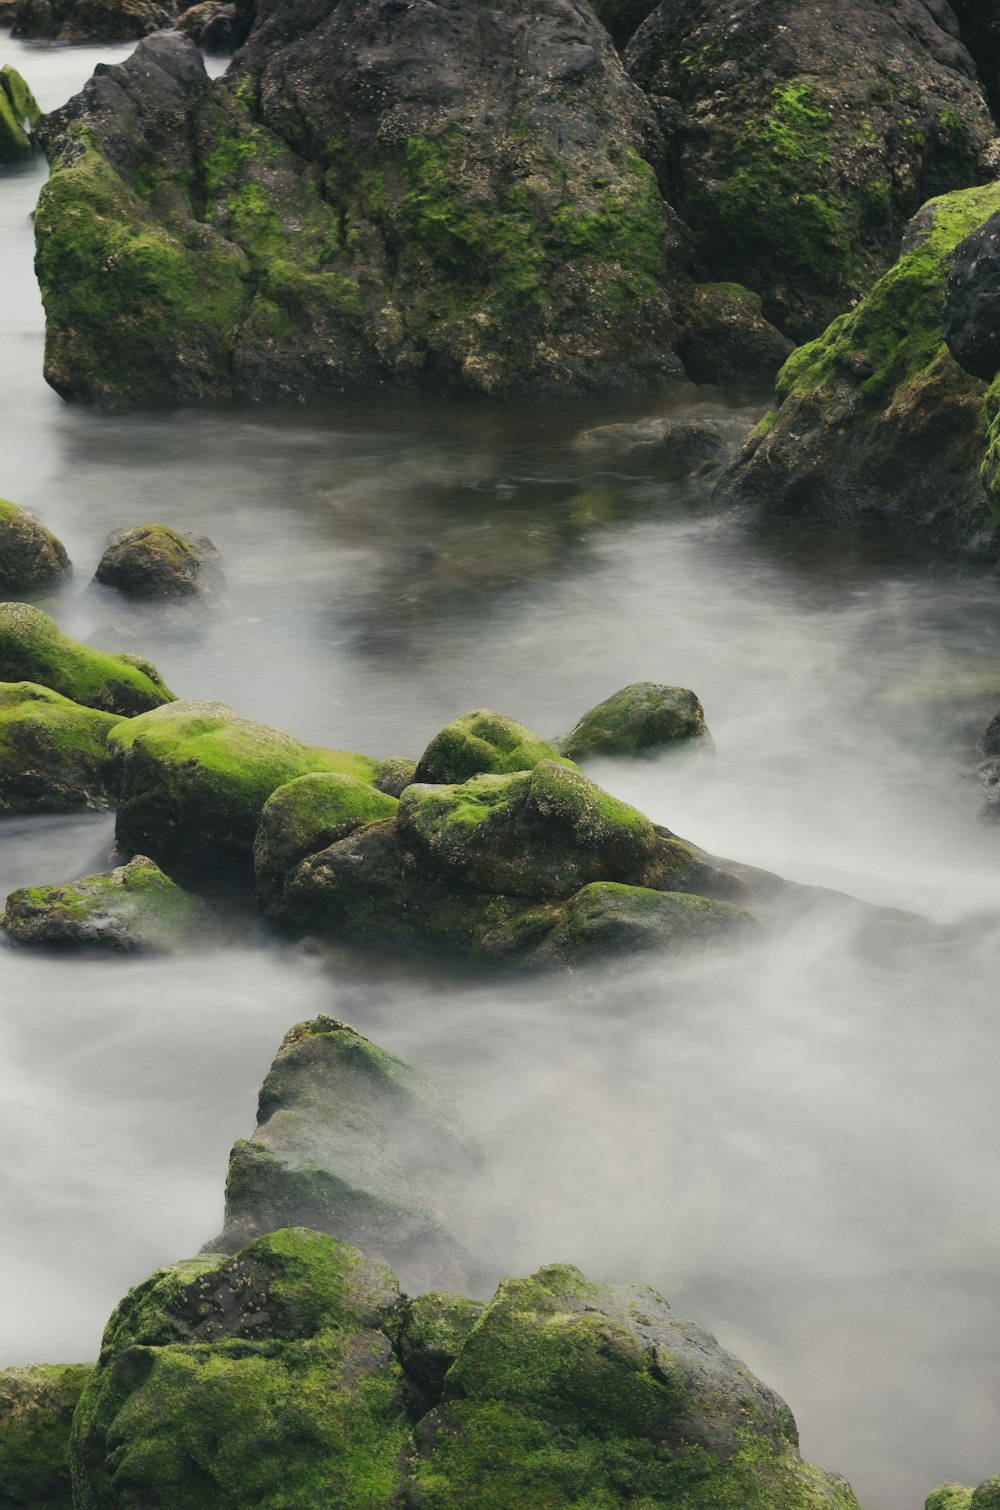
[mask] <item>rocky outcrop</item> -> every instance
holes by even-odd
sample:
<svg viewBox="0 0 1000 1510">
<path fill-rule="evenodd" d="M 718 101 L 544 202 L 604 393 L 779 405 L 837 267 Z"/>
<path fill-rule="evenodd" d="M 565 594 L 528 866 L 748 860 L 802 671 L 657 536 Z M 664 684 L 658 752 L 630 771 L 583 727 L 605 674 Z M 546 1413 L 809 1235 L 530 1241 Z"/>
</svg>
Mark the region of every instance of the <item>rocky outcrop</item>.
<svg viewBox="0 0 1000 1510">
<path fill-rule="evenodd" d="M 195 45 L 175 32 L 148 38 L 126 63 L 101 69 L 76 99 L 42 123 L 53 172 L 36 212 L 37 267 L 47 314 L 46 376 L 62 395 L 112 407 L 157 400 L 311 397 L 384 386 L 506 395 L 604 391 L 660 384 L 680 376 L 669 291 L 680 274 L 679 232 L 648 159 L 656 120 L 591 11 L 568 0 L 514 1 L 500 10 L 420 3 L 400 8 L 365 0 L 304 6 L 283 0 L 263 14 L 224 82 L 210 83 Z"/>
<path fill-rule="evenodd" d="M 852 306 L 894 259 L 903 225 L 929 197 L 992 179 L 1000 165 L 1000 140 L 949 6 L 904 0 L 892 5 L 852 0 L 834 6 L 787 0 L 663 0 L 634 35 L 624 55 L 631 75 L 659 104 L 667 145 L 662 174 L 673 204 L 696 238 L 695 263 L 703 280 L 739 282 L 761 296 L 767 319 L 796 341 L 813 337 L 839 312 Z"/>
<path fill-rule="evenodd" d="M 0 681 L 31 682 L 50 689 L 80 705 L 127 718 L 173 701 L 173 696 L 152 664 L 143 659 L 129 654 L 103 652 L 83 644 L 62 633 L 51 618 L 39 609 L 24 603 L 0 603 Z"/>
<path fill-rule="evenodd" d="M 213 920 L 204 903 L 186 893 L 145 856 L 135 856 L 126 865 L 67 884 L 21 888 L 8 895 L 0 926 L 10 943 L 68 949 L 96 949 L 132 954 L 159 954 L 203 943 L 213 930 Z"/>
<path fill-rule="evenodd" d="M 0 499 L 0 593 L 25 593 L 56 584 L 68 576 L 71 568 L 67 553 L 61 542 L 30 512 L 6 500 Z"/>
<path fill-rule="evenodd" d="M 584 714 L 572 731 L 558 743 L 563 754 L 575 761 L 604 757 L 654 755 L 666 749 L 693 746 L 710 752 L 714 747 L 700 701 L 692 691 L 678 687 L 644 682 L 629 685 Z"/>
<path fill-rule="evenodd" d="M 176 13 L 172 6 L 161 4 L 156 0 L 19 0 L 13 20 L 13 36 L 29 40 L 49 40 L 61 42 L 111 42 L 138 39 L 158 30 L 172 25 Z"/>
<path fill-rule="evenodd" d="M 855 309 L 838 317 L 819 339 L 797 350 L 778 376 L 775 408 L 758 427 L 718 485 L 715 498 L 764 523 L 882 540 L 914 553 L 996 555 L 997 538 L 988 489 L 994 486 L 988 426 L 996 431 L 995 407 L 984 410 L 985 384 L 959 367 L 942 339 L 946 284 L 960 244 L 1000 209 L 1000 189 L 996 184 L 947 195 L 926 205 L 909 225 L 899 260 Z"/>
<path fill-rule="evenodd" d="M 163 525 L 142 525 L 119 530 L 110 538 L 95 572 L 95 580 L 106 586 L 114 587 L 129 597 L 150 599 L 201 596 L 217 587 L 221 578 L 218 550 L 206 536 L 185 534 Z"/>
<path fill-rule="evenodd" d="M 29 87 L 19 73 L 8 64 L 0 68 L 0 163 L 23 161 L 38 149 L 35 130 L 41 111 Z"/>
<path fill-rule="evenodd" d="M 111 803 L 113 778 L 107 742 L 109 733 L 118 721 L 116 716 L 86 708 L 46 688 L 25 682 L 0 685 L 0 813 L 57 812 L 86 807 L 103 808 Z"/>
<path fill-rule="evenodd" d="M 7 1510 L 73 1510 L 70 1468 L 70 1434 L 73 1415 L 92 1368 L 87 1365 L 36 1365 L 0 1370 L 0 1504 Z"/>
<path fill-rule="evenodd" d="M 256 1131 L 233 1148 L 227 1179 L 225 1229 L 209 1246 L 214 1251 L 234 1252 L 252 1238 L 279 1226 L 304 1225 L 333 1235 L 392 1266 L 409 1290 L 444 1288 L 476 1291 L 483 1282 L 483 1268 L 451 1234 L 474 1181 L 482 1179 L 482 1155 L 465 1131 L 450 1100 L 421 1073 L 331 1017 L 321 1017 L 294 1027 L 286 1036 L 261 1090 Z"/>
</svg>

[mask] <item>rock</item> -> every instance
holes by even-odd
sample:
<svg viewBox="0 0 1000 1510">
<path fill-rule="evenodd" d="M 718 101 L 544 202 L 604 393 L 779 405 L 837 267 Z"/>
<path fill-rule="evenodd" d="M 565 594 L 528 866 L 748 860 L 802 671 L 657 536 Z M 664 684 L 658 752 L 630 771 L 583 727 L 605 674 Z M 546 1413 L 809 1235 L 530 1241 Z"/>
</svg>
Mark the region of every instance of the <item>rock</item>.
<svg viewBox="0 0 1000 1510">
<path fill-rule="evenodd" d="M 55 584 L 70 574 L 69 556 L 62 544 L 33 514 L 6 500 L 0 499 L 0 592 L 24 593 Z"/>
<path fill-rule="evenodd" d="M 622 51 L 640 24 L 656 6 L 659 0 L 594 0 L 592 8 L 611 36 L 617 48 Z"/>
<path fill-rule="evenodd" d="M 424 1409 L 430 1409 L 440 1401 L 447 1372 L 455 1361 L 484 1310 L 484 1303 L 453 1293 L 436 1293 L 432 1292 L 413 1297 L 404 1302 L 405 1319 L 399 1336 L 398 1353 L 408 1379 L 419 1388 Z"/>
<path fill-rule="evenodd" d="M 104 808 L 111 802 L 113 777 L 107 744 L 109 732 L 119 721 L 116 716 L 85 708 L 44 687 L 25 682 L 0 685 L 0 813 L 59 812 L 84 807 Z"/>
<path fill-rule="evenodd" d="M 858 1510 L 848 1484 L 801 1461 L 794 1419 L 784 1402 L 702 1328 L 678 1317 L 657 1293 L 645 1287 L 597 1285 L 569 1265 L 553 1265 L 528 1278 L 504 1280 L 447 1374 L 441 1406 L 418 1424 L 414 1482 L 407 1501 L 414 1506 L 543 1505 L 549 1510 L 581 1505 L 638 1503 L 706 1510 L 729 1504 L 752 1510 Z"/>
<path fill-rule="evenodd" d="M 97 1368 L 80 1401 L 72 1432 L 75 1510 L 119 1510 L 141 1504 L 149 1510 L 242 1510 L 250 1504 L 296 1510 L 320 1504 L 351 1510 L 388 1510 L 400 1488 L 408 1439 L 405 1378 L 391 1346 L 401 1319 L 398 1287 L 390 1271 L 328 1235 L 287 1228 L 257 1239 L 232 1258 L 201 1258 L 160 1270 L 126 1297 L 107 1324 Z"/>
<path fill-rule="evenodd" d="M 960 243 L 955 251 L 947 281 L 943 334 L 951 354 L 963 370 L 990 383 L 1000 370 L 1000 212 L 994 214 Z"/>
<path fill-rule="evenodd" d="M 762 522 L 885 541 L 913 552 L 976 556 L 996 549 L 994 521 L 980 475 L 987 453 L 983 384 L 961 370 L 942 342 L 942 313 L 946 280 L 958 245 L 1000 208 L 1000 187 L 995 184 L 947 195 L 926 205 L 908 229 L 900 259 L 854 310 L 839 317 L 819 339 L 797 350 L 778 376 L 776 411 L 765 417 L 716 488 L 716 499 Z"/>
<path fill-rule="evenodd" d="M 258 904 L 272 917 L 279 916 L 285 877 L 306 857 L 330 846 L 363 825 L 394 817 L 399 802 L 367 782 L 348 775 L 327 772 L 304 775 L 277 789 L 263 805 L 253 847 Z"/>
<path fill-rule="evenodd" d="M 584 452 L 605 452 L 609 455 L 656 463 L 667 471 L 703 475 L 718 471 L 729 460 L 730 450 L 719 428 L 703 421 L 653 418 L 642 421 L 601 426 L 580 433 L 574 440 L 574 447 Z"/>
<path fill-rule="evenodd" d="M 17 71 L 7 64 L 0 68 L 0 163 L 20 161 L 30 156 L 36 150 L 35 127 L 41 114 L 40 108 L 25 81 Z M 5 501 L 0 500 L 0 510 L 6 507 Z"/>
<path fill-rule="evenodd" d="M 985 755 L 1000 756 L 1000 712 L 998 712 L 991 721 L 979 739 L 979 748 Z"/>
<path fill-rule="evenodd" d="M 73 1510 L 70 1470 L 70 1431 L 74 1410 L 92 1369 L 87 1365 L 36 1365 L 28 1367 L 8 1368 L 0 1371 L 0 1502 L 6 1510 Z"/>
<path fill-rule="evenodd" d="M 1000 1474 L 985 1481 L 975 1489 L 952 1484 L 942 1485 L 929 1496 L 925 1503 L 925 1510 L 1000 1510 Z"/>
<path fill-rule="evenodd" d="M 45 119 L 40 130 L 53 170 L 36 212 L 37 267 L 47 314 L 46 377 L 63 396 L 111 408 L 161 401 L 316 398 L 383 387 L 514 395 L 646 390 L 681 379 L 669 292 L 681 276 L 680 227 L 662 198 L 648 152 L 659 131 L 651 107 L 631 81 L 597 18 L 572 0 L 511 0 L 501 9 L 356 0 L 349 7 L 276 0 L 259 19 L 224 81 L 209 81 L 194 43 L 175 32 L 147 38 L 128 61 L 99 71 L 72 102 Z M 184 191 L 191 180 L 200 184 L 196 203 Z"/>
<path fill-rule="evenodd" d="M 127 596 L 139 598 L 185 597 L 210 591 L 217 585 L 221 575 L 217 550 L 207 536 L 184 534 L 162 525 L 144 525 L 117 531 L 109 540 L 95 574 L 96 581 L 119 590 Z"/>
<path fill-rule="evenodd" d="M 133 655 L 98 651 L 63 634 L 46 613 L 26 603 L 1 603 L 0 608 L 0 681 L 29 682 L 48 688 L 81 705 L 127 718 L 175 700 L 152 663 Z"/>
<path fill-rule="evenodd" d="M 958 20 L 961 40 L 975 61 L 978 75 L 996 118 L 1000 109 L 1000 0 L 950 0 L 951 8 Z"/>
<path fill-rule="evenodd" d="M 469 1289 L 481 1278 L 480 1266 L 449 1233 L 449 1226 L 468 1198 L 471 1182 L 481 1177 L 483 1156 L 466 1133 L 449 1098 L 417 1070 L 329 1016 L 296 1025 L 286 1036 L 260 1092 L 257 1127 L 250 1141 L 240 1140 L 233 1148 L 227 1177 L 225 1226 L 209 1248 L 233 1252 L 250 1239 L 277 1226 L 306 1225 L 357 1246 L 369 1256 L 391 1264 L 410 1290 L 438 1287 Z"/>
<path fill-rule="evenodd" d="M 213 921 L 203 902 L 188 895 L 145 856 L 137 855 L 123 866 L 64 885 L 52 885 L 17 889 L 8 896 L 0 927 L 12 943 L 22 945 L 100 949 L 133 954 L 165 953 L 196 944 L 212 930 Z"/>
<path fill-rule="evenodd" d="M 404 789 L 415 779 L 416 767 L 411 758 L 395 756 L 384 759 L 377 763 L 372 783 L 377 790 L 398 799 Z"/>
<path fill-rule="evenodd" d="M 679 351 L 689 378 L 695 383 L 740 384 L 751 382 L 772 382 L 794 348 L 793 343 L 765 318 L 761 297 L 737 283 L 697 283 L 685 301 L 680 319 Z"/>
<path fill-rule="evenodd" d="M 236 5 L 218 0 L 205 0 L 181 12 L 176 28 L 192 39 L 203 50 L 210 53 L 231 53 L 244 43 L 249 32 L 249 23 L 245 23 Z"/>
<path fill-rule="evenodd" d="M 249 867 L 261 812 L 271 794 L 297 777 L 314 772 L 334 772 L 367 781 L 374 775 L 378 763 L 359 754 L 305 745 L 285 732 L 239 716 L 224 703 L 179 701 L 118 725 L 108 746 L 118 762 L 120 791 L 115 842 L 124 853 L 149 853 L 157 863 L 184 876 L 210 875 L 233 865 Z"/>
<path fill-rule="evenodd" d="M 418 761 L 412 780 L 419 783 L 459 784 L 482 772 L 497 774 L 531 770 L 542 760 L 562 760 L 559 752 L 554 746 L 540 739 L 520 724 L 493 710 L 477 709 L 461 716 L 444 727 L 432 740 Z"/>
<path fill-rule="evenodd" d="M 15 14 L 12 36 L 32 40 L 52 40 L 62 42 L 108 42 L 134 40 L 173 24 L 174 11 L 152 0 L 19 0 Z"/>
<path fill-rule="evenodd" d="M 813 338 L 842 310 L 851 308 L 894 260 L 904 224 L 927 198 L 995 178 L 1000 161 L 1000 142 L 970 58 L 960 41 L 948 5 L 925 6 L 920 0 L 847 0 L 836 6 L 781 0 L 748 5 L 745 0 L 662 0 L 628 44 L 625 56 L 629 73 L 660 105 L 667 146 L 660 172 L 674 206 L 695 236 L 694 262 L 703 281 L 736 281 L 762 296 L 765 317 L 795 341 Z"/>
<path fill-rule="evenodd" d="M 613 756 L 654 755 L 671 748 L 695 746 L 710 751 L 715 747 L 706 724 L 701 703 L 693 692 L 683 688 L 644 682 L 625 687 L 583 715 L 570 734 L 558 742 L 560 750 L 574 761 Z"/>
</svg>

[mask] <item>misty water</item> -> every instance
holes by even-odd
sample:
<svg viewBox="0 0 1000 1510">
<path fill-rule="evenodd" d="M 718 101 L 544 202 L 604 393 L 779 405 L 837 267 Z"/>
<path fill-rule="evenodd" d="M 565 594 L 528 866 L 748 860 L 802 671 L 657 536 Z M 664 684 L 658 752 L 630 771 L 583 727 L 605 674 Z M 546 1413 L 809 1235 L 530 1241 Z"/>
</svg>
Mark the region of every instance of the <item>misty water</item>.
<svg viewBox="0 0 1000 1510">
<path fill-rule="evenodd" d="M 565 1259 L 604 1279 L 650 1281 L 679 1309 L 706 1324 L 792 1404 L 806 1457 L 846 1473 L 867 1510 L 917 1510 L 934 1484 L 996 1473 L 1000 1362 L 997 973 L 1000 962 L 1000 830 L 979 821 L 974 738 L 1000 705 L 999 580 L 751 537 L 711 512 L 706 486 L 588 462 L 570 443 L 584 426 L 659 411 L 657 403 L 514 408 L 388 401 L 318 409 L 207 411 L 108 419 L 63 404 L 41 380 L 43 316 L 31 269 L 31 211 L 45 172 L 39 164 L 0 178 L 0 492 L 35 510 L 63 538 L 77 567 L 73 584 L 42 604 L 74 635 L 151 656 L 180 696 L 217 698 L 316 743 L 415 756 L 444 721 L 473 706 L 494 706 L 551 736 L 617 687 L 643 678 L 694 687 L 704 702 L 717 756 L 598 764 L 589 774 L 706 850 L 956 927 L 948 939 L 885 941 L 858 912 L 819 895 L 772 919 L 754 944 L 724 958 L 644 962 L 569 980 L 488 981 L 395 961 L 346 960 L 331 972 L 248 920 L 233 943 L 210 953 L 150 962 L 53 958 L 0 949 L 0 1364 L 94 1358 L 104 1320 L 121 1293 L 159 1264 L 189 1255 L 219 1228 L 228 1148 L 253 1128 L 257 1088 L 286 1029 L 319 1011 L 341 1017 L 438 1078 L 452 1094 L 491 1162 L 469 1234 L 507 1272 Z M 210 534 L 225 560 L 226 595 L 204 616 L 131 608 L 88 581 L 110 530 L 151 519 Z M 108 864 L 113 824 L 105 815 L 0 822 L 0 887 L 68 880 Z M 6 40 L 3 50 L 49 109 L 70 97 L 97 62 L 129 49 L 32 49 Z M 760 410 L 759 395 L 684 390 L 670 404 L 741 432 Z"/>
</svg>

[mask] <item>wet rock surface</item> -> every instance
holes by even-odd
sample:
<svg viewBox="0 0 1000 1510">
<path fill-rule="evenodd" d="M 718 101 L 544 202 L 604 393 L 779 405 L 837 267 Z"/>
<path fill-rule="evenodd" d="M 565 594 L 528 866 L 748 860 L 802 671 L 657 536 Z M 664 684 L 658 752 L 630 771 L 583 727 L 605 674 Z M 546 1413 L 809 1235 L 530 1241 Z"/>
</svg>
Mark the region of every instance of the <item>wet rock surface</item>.
<svg viewBox="0 0 1000 1510">
<path fill-rule="evenodd" d="M 60 583 L 70 572 L 70 562 L 64 546 L 33 514 L 13 503 L 0 499 L 0 593 L 25 593 Z"/>
<path fill-rule="evenodd" d="M 95 580 L 106 586 L 116 588 L 128 597 L 145 599 L 182 598 L 211 593 L 222 582 L 219 554 L 212 542 L 204 535 L 185 534 L 163 525 L 140 525 L 117 531 L 108 542 L 95 573 Z"/>
<path fill-rule="evenodd" d="M 108 42 L 138 39 L 158 30 L 172 25 L 176 12 L 172 6 L 160 4 L 155 0 L 19 0 L 13 18 L 13 36 L 29 40 L 48 40 L 62 42 Z"/>
</svg>

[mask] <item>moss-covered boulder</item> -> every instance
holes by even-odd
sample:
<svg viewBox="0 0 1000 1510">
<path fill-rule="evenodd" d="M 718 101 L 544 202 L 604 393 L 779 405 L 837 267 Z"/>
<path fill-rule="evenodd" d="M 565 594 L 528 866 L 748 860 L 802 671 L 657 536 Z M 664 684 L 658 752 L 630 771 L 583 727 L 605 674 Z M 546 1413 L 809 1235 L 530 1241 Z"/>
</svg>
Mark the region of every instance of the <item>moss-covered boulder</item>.
<svg viewBox="0 0 1000 1510">
<path fill-rule="evenodd" d="M 440 1401 L 446 1376 L 483 1313 L 484 1303 L 450 1292 L 429 1292 L 404 1300 L 404 1320 L 399 1335 L 398 1352 L 408 1378 L 420 1391 L 422 1402 L 427 1410 Z"/>
<path fill-rule="evenodd" d="M 671 101 L 664 113 L 667 146 L 662 172 L 674 205 L 696 238 L 695 262 L 704 281 L 736 281 L 762 296 L 765 317 L 796 341 L 810 338 L 862 296 L 895 259 L 902 227 L 926 199 L 993 179 L 1000 164 L 1000 142 L 971 58 L 955 35 L 948 7 L 883 5 L 876 0 L 845 0 L 836 6 L 785 0 L 747 6 L 744 0 L 662 0 L 632 38 L 625 55 L 628 70 L 648 93 Z"/>
<path fill-rule="evenodd" d="M 113 771 L 107 743 L 110 731 L 119 721 L 115 716 L 80 706 L 48 688 L 24 682 L 11 684 L 0 683 L 0 813 L 55 812 L 85 807 L 102 808 L 109 805 L 113 794 Z"/>
<path fill-rule="evenodd" d="M 64 634 L 45 612 L 26 603 L 0 603 L 0 680 L 12 682 L 28 681 L 46 687 L 81 705 L 127 718 L 172 701 L 174 697 L 150 662 L 130 654 L 104 652 L 81 643 Z"/>
<path fill-rule="evenodd" d="M 305 857 L 328 847 L 362 826 L 394 817 L 399 802 L 368 782 L 332 771 L 303 776 L 276 790 L 263 806 L 253 848 L 258 902 L 272 916 L 278 916 L 285 878 Z"/>
<path fill-rule="evenodd" d="M 408 1504 L 428 1510 L 489 1504 L 555 1510 L 586 1505 L 638 1504 L 699 1510 L 737 1505 L 746 1510 L 858 1510 L 848 1484 L 801 1461 L 794 1419 L 784 1402 L 702 1328 L 681 1319 L 649 1288 L 595 1285 L 570 1266 L 555 1265 L 528 1278 L 503 1281 L 445 1378 L 443 1402 L 417 1428 L 419 1454 Z"/>
<path fill-rule="evenodd" d="M 73 1477 L 75 1510 L 120 1510 L 140 1504 L 153 1510 L 312 1510 L 320 1504 L 346 1510 L 376 1510 L 397 1503 L 409 1440 L 404 1376 L 391 1345 L 400 1320 L 398 1288 L 390 1271 L 329 1236 L 288 1228 L 255 1240 L 233 1258 L 201 1258 L 160 1271 L 128 1295 L 108 1322 L 97 1366 L 79 1404 L 73 1427 Z"/>
<path fill-rule="evenodd" d="M 65 578 L 70 572 L 69 557 L 62 543 L 31 513 L 8 500 L 0 499 L 0 593 L 24 593 L 51 586 Z"/>
<path fill-rule="evenodd" d="M 14 18 L 13 35 L 18 38 L 64 42 L 111 42 L 138 39 L 162 28 L 172 26 L 176 12 L 173 4 L 160 4 L 155 0 L 19 0 Z"/>
<path fill-rule="evenodd" d="M 1000 1510 L 1000 1474 L 987 1480 L 975 1488 L 946 1483 L 933 1491 L 926 1500 L 924 1510 Z"/>
<path fill-rule="evenodd" d="M 498 774 L 531 770 L 542 760 L 561 760 L 560 751 L 514 720 L 491 709 L 475 709 L 452 721 L 434 736 L 419 760 L 412 779 L 417 783 L 460 784 L 481 773 Z"/>
<path fill-rule="evenodd" d="M 737 282 L 696 284 L 684 298 L 679 315 L 679 350 L 688 376 L 696 383 L 743 384 L 750 382 L 772 382 L 793 349 L 793 343 L 765 317 L 762 298 Z"/>
<path fill-rule="evenodd" d="M 36 1365 L 0 1370 L 0 1507 L 4 1510 L 73 1510 L 70 1468 L 70 1432 L 74 1411 L 92 1369 L 87 1365 Z"/>
<path fill-rule="evenodd" d="M 34 131 L 41 112 L 28 85 L 19 73 L 8 64 L 0 68 L 0 164 L 24 160 L 39 148 Z"/>
<path fill-rule="evenodd" d="M 628 685 L 584 714 L 572 731 L 559 742 L 561 751 L 575 761 L 614 756 L 656 755 L 666 749 L 690 746 L 710 751 L 714 745 L 705 721 L 703 707 L 695 694 L 687 689 L 648 682 Z"/>
<path fill-rule="evenodd" d="M 286 1036 L 260 1092 L 257 1127 L 251 1139 L 234 1145 L 227 1179 L 225 1227 L 211 1247 L 233 1252 L 250 1238 L 277 1226 L 304 1225 L 330 1233 L 391 1264 L 409 1289 L 474 1287 L 480 1267 L 447 1231 L 484 1162 L 446 1095 L 420 1072 L 333 1018 L 321 1017 L 294 1027 Z"/>
<path fill-rule="evenodd" d="M 36 214 L 37 268 L 47 315 L 45 376 L 62 395 L 110 407 L 164 400 L 310 398 L 387 385 L 503 395 L 621 390 L 678 380 L 670 290 L 680 273 L 680 230 L 646 154 L 658 131 L 651 107 L 631 81 L 596 17 L 570 0 L 545 0 L 544 19 L 530 0 L 511 0 L 503 9 L 417 6 L 387 12 L 379 0 L 308 6 L 281 0 L 267 7 L 224 80 L 209 81 L 194 42 L 176 32 L 147 38 L 127 62 L 104 69 L 40 128 L 53 170 Z"/>
<path fill-rule="evenodd" d="M 271 794 L 297 777 L 315 772 L 334 772 L 370 782 L 377 769 L 377 762 L 346 751 L 309 746 L 280 730 L 238 716 L 228 705 L 214 702 L 180 701 L 119 724 L 109 742 L 117 761 L 120 790 L 116 834 L 121 851 L 147 853 L 168 869 L 203 875 L 233 864 L 248 868 L 262 810 Z"/>
<path fill-rule="evenodd" d="M 121 953 L 161 953 L 199 945 L 213 932 L 214 920 L 203 902 L 188 895 L 145 856 L 136 856 L 123 866 L 72 883 L 21 888 L 8 895 L 0 927 L 13 944 L 63 948 L 112 950 Z"/>
<path fill-rule="evenodd" d="M 221 577 L 218 552 L 207 536 L 182 533 L 165 525 L 153 524 L 120 529 L 110 538 L 95 572 L 95 580 L 106 586 L 114 587 L 129 597 L 151 599 L 188 597 L 209 592 L 217 586 Z"/>
<path fill-rule="evenodd" d="M 961 554 L 995 552 L 994 520 L 980 471 L 990 473 L 984 382 L 966 373 L 949 353 L 943 338 L 946 282 L 959 244 L 1000 209 L 1000 185 L 948 194 L 927 204 L 908 226 L 899 260 L 854 309 L 838 317 L 820 338 L 796 350 L 778 377 L 775 410 L 759 425 L 717 487 L 716 498 L 765 523 L 879 539 L 912 551 Z"/>
</svg>

